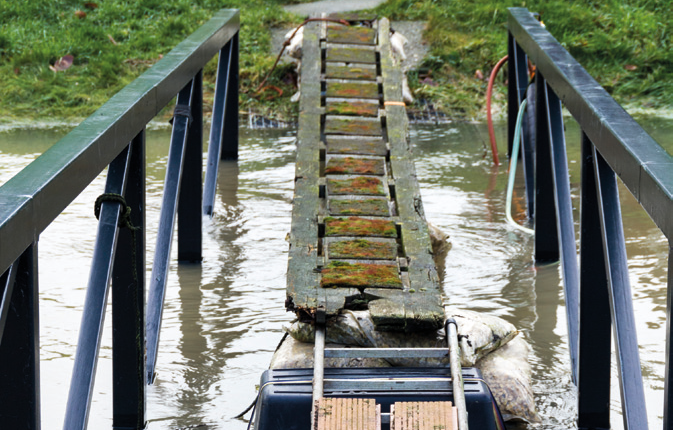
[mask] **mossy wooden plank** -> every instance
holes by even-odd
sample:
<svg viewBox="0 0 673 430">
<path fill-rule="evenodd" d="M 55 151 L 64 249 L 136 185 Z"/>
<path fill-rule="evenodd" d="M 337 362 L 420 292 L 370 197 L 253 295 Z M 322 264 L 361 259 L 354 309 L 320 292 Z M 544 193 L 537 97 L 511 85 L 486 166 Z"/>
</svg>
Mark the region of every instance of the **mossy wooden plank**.
<svg viewBox="0 0 673 430">
<path fill-rule="evenodd" d="M 359 48 L 336 46 L 331 46 L 327 45 L 325 61 L 332 62 L 359 63 L 365 63 L 372 64 L 376 63 L 376 52 L 372 49 Z"/>
<path fill-rule="evenodd" d="M 338 261 L 330 261 L 321 271 L 321 281 L 320 286 L 323 288 L 338 288 L 343 287 L 350 288 L 365 289 L 369 287 L 374 288 L 385 288 L 402 289 L 402 283 L 399 276 L 399 271 L 397 265 L 351 263 Z"/>
<path fill-rule="evenodd" d="M 384 156 L 388 154 L 388 149 L 385 142 L 381 139 L 370 138 L 341 138 L 333 136 L 326 138 L 326 152 L 329 154 L 348 154 L 373 155 Z"/>
<path fill-rule="evenodd" d="M 365 238 L 347 239 L 327 238 L 327 256 L 331 259 L 354 259 L 377 260 L 395 260 L 398 255 L 398 243 L 393 239 Z"/>
<path fill-rule="evenodd" d="M 329 195 L 386 195 L 386 192 L 383 181 L 378 177 L 358 176 L 359 177 L 342 179 L 330 178 L 327 179 L 327 191 Z"/>
<path fill-rule="evenodd" d="M 377 83 L 373 82 L 358 82 L 360 81 L 350 82 L 328 81 L 326 84 L 326 97 L 356 98 L 361 99 L 379 99 L 379 88 Z"/>
<path fill-rule="evenodd" d="M 382 136 L 382 126 L 380 120 L 376 119 L 352 118 L 348 118 L 332 116 L 327 116 L 325 120 L 325 124 L 324 128 L 325 134 L 349 135 L 370 136 Z"/>
<path fill-rule="evenodd" d="M 346 157 L 341 156 L 337 157 L 333 156 L 329 156 L 325 168 L 325 174 L 351 174 L 374 175 L 382 176 L 386 173 L 385 166 L 385 161 L 382 157 L 376 158 L 370 158 L 346 156 Z"/>
<path fill-rule="evenodd" d="M 377 71 L 375 66 L 366 64 L 354 65 L 343 65 L 341 64 L 328 62 L 325 66 L 325 77 L 329 79 L 341 79 L 364 80 L 368 80 L 375 81 L 377 76 Z"/>
<path fill-rule="evenodd" d="M 376 117 L 379 113 L 379 104 L 363 101 L 333 101 L 327 100 L 325 106 L 325 113 L 333 115 L 348 115 L 359 116 Z"/>
<path fill-rule="evenodd" d="M 386 237 L 395 238 L 398 236 L 395 222 L 387 219 L 372 219 L 353 216 L 355 217 L 327 217 L 324 219 L 325 229 L 325 236 L 357 236 L 380 237 Z"/>
<path fill-rule="evenodd" d="M 390 216 L 389 200 L 385 198 L 349 199 L 345 198 L 328 198 L 328 210 L 331 215 L 351 215 L 374 216 Z"/>
<path fill-rule="evenodd" d="M 334 25 L 330 24 L 327 28 L 327 41 L 335 43 L 358 44 L 372 45 L 376 43 L 376 32 L 373 28 L 350 26 Z"/>
</svg>

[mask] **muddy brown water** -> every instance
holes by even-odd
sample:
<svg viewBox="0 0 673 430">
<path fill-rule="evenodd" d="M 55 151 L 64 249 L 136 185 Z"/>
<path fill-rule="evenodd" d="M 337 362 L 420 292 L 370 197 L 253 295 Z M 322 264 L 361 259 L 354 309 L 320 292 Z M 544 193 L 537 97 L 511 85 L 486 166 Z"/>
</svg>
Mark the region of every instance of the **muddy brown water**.
<svg viewBox="0 0 673 430">
<path fill-rule="evenodd" d="M 247 420 L 233 418 L 253 401 L 259 379 L 292 316 L 284 311 L 285 277 L 294 169 L 294 130 L 241 130 L 240 162 L 222 164 L 213 220 L 204 219 L 203 265 L 171 265 L 166 299 L 156 382 L 147 393 L 147 416 L 150 430 L 189 428 L 218 429 L 246 429 Z M 454 246 L 446 258 L 444 292 L 452 305 L 495 314 L 515 324 L 532 344 L 533 386 L 545 429 L 574 428 L 576 394 L 570 380 L 565 313 L 558 265 L 536 266 L 533 261 L 533 239 L 504 223 L 506 167 L 493 168 L 483 152 L 488 138 L 485 124 L 450 124 L 439 126 L 414 126 L 411 133 L 427 218 L 450 234 Z M 40 237 L 40 312 L 42 416 L 44 430 L 61 429 L 95 235 L 94 199 L 103 192 L 104 178 L 101 174 Z M 621 186 L 622 205 L 649 419 L 653 428 L 662 426 L 667 259 L 667 241 L 629 193 Z M 0 132 L 0 184 L 4 182 L 53 144 L 67 130 L 14 130 Z M 157 130 L 148 133 L 147 238 L 149 273 L 168 149 L 169 130 Z M 88 428 L 97 429 L 111 428 L 111 339 L 108 315 Z M 572 121 L 567 122 L 572 194 L 577 211 L 579 194 L 578 129 Z M 673 119 L 650 117 L 639 122 L 673 154 Z M 616 368 L 613 362 L 613 428 L 622 428 Z M 522 222 L 524 214 L 522 182 L 515 189 L 515 218 Z M 497 134 L 504 149 L 505 130 L 501 123 Z"/>
</svg>

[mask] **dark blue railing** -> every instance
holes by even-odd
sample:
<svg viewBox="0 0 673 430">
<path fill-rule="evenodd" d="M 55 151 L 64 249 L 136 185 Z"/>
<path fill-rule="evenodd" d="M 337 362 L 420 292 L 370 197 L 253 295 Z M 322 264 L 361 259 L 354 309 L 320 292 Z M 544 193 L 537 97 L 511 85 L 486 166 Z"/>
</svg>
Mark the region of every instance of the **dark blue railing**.
<svg viewBox="0 0 673 430">
<path fill-rule="evenodd" d="M 620 178 L 669 240 L 669 297 L 673 276 L 670 250 L 673 236 L 673 158 L 653 140 L 550 34 L 525 8 L 509 8 L 509 37 L 509 147 L 511 152 L 517 110 L 525 97 L 535 106 L 525 119 L 522 152 L 529 213 L 535 224 L 535 259 L 540 262 L 561 260 L 567 313 L 572 375 L 578 390 L 578 429 L 610 429 L 610 388 L 611 336 L 614 337 L 625 429 L 648 429 L 645 400 L 616 177 Z M 574 229 L 561 106 L 564 105 L 582 129 L 582 161 L 579 266 Z M 673 421 L 671 325 L 671 299 L 667 310 L 666 369 L 664 396 L 664 429 L 672 428 Z M 529 59 L 536 68 L 532 86 L 528 66 Z"/>
<path fill-rule="evenodd" d="M 64 429 L 86 429 L 110 285 L 112 290 L 113 363 L 113 428 L 140 429 L 145 427 L 145 392 L 147 384 L 151 384 L 157 355 L 163 305 L 173 232 L 178 223 L 178 261 L 201 261 L 201 222 L 203 214 L 212 215 L 219 160 L 238 158 L 238 48 L 239 14 L 237 10 L 222 10 L 145 73 L 126 87 L 85 121 L 0 188 L 0 372 L 0 427 L 10 429 L 40 429 L 38 271 L 37 242 L 41 232 L 109 165 L 105 193 L 96 203 L 99 222 L 66 412 Z M 172 136 L 147 306 L 145 302 L 145 126 L 177 95 L 177 101 L 172 122 Z M 203 127 L 202 68 L 219 52 L 219 61 L 206 175 L 205 192 L 202 197 L 202 131 Z"/>
</svg>

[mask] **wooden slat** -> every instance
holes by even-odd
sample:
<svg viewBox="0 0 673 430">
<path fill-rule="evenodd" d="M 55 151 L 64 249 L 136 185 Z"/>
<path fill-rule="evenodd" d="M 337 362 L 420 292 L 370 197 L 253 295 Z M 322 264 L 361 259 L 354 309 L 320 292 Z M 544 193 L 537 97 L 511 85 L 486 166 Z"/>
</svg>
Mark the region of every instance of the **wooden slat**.
<svg viewBox="0 0 673 430">
<path fill-rule="evenodd" d="M 375 399 L 346 398 L 320 398 L 316 403 L 314 407 L 314 415 L 316 418 L 314 422 L 314 430 L 380 430 L 380 406 L 376 405 Z"/>
<path fill-rule="evenodd" d="M 367 63 L 372 64 L 376 63 L 376 52 L 371 49 L 335 46 L 328 46 L 326 50 L 326 61 L 331 62 L 360 63 Z"/>
<path fill-rule="evenodd" d="M 397 402 L 391 406 L 391 430 L 457 430 L 457 426 L 455 423 L 454 408 L 451 402 L 446 401 L 444 402 Z"/>
<path fill-rule="evenodd" d="M 357 80 L 364 80 L 375 81 L 377 74 L 376 67 L 373 65 L 364 64 L 354 65 L 347 65 L 329 62 L 325 66 L 325 78 Z"/>
<path fill-rule="evenodd" d="M 328 81 L 326 84 L 326 97 L 339 97 L 348 98 L 371 99 L 379 99 L 379 90 L 378 85 L 374 82 L 362 82 L 358 81 L 350 82 L 342 82 Z"/>
<path fill-rule="evenodd" d="M 329 25 L 327 29 L 327 41 L 335 43 L 355 44 L 372 45 L 376 43 L 376 32 L 374 29 L 365 27 L 350 27 L 334 25 Z"/>
</svg>

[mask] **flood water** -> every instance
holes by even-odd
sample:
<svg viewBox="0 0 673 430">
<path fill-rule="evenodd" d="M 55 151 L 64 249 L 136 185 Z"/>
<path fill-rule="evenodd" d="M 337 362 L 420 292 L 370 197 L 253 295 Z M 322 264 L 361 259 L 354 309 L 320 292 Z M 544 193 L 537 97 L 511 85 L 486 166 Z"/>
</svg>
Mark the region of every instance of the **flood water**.
<svg viewBox="0 0 673 430">
<path fill-rule="evenodd" d="M 285 279 L 294 170 L 294 130 L 241 130 L 240 161 L 221 165 L 214 218 L 204 220 L 203 264 L 195 265 L 172 264 L 168 282 L 156 383 L 148 390 L 147 415 L 150 430 L 193 428 L 206 429 L 246 429 L 247 420 L 232 418 L 253 402 L 258 381 L 292 316 L 284 311 Z M 483 153 L 488 138 L 485 124 L 451 124 L 439 126 L 413 126 L 411 135 L 415 148 L 416 165 L 428 219 L 450 234 L 453 245 L 445 264 L 444 292 L 452 305 L 501 316 L 521 329 L 532 345 L 533 387 L 545 430 L 574 428 L 576 395 L 570 379 L 565 313 L 558 265 L 536 266 L 533 261 L 533 239 L 504 223 L 506 167 L 493 168 Z M 42 419 L 44 430 L 61 429 L 75 350 L 95 233 L 94 201 L 103 191 L 105 177 L 101 174 L 41 236 L 39 244 Z M 624 222 L 650 425 L 659 428 L 662 422 L 666 296 L 667 241 L 623 186 L 621 192 Z M 66 130 L 0 131 L 0 185 L 59 139 Z M 168 129 L 148 132 L 147 236 L 149 277 L 170 135 Z M 108 315 L 89 424 L 90 429 L 111 428 L 111 341 Z M 673 119 L 648 118 L 640 123 L 673 154 Z M 578 128 L 568 120 L 567 131 L 573 197 L 579 197 Z M 612 404 L 614 428 L 621 428 L 618 383 L 614 376 Z M 515 188 L 515 219 L 524 219 L 523 184 Z M 504 149 L 505 130 L 498 127 L 500 146 Z"/>
</svg>

